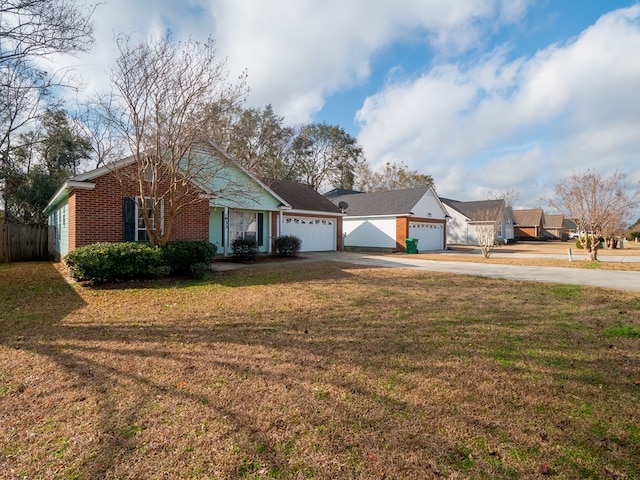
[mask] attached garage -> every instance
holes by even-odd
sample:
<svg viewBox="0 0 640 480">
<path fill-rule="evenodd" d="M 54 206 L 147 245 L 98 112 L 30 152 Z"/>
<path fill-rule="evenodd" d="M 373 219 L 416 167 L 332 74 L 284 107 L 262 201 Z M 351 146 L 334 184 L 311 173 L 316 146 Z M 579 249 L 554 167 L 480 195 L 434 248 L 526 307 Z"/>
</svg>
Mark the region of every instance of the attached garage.
<svg viewBox="0 0 640 480">
<path fill-rule="evenodd" d="M 298 237 L 301 241 L 301 252 L 326 251 L 342 250 L 342 223 L 344 215 L 338 207 L 316 191 L 310 186 L 282 180 L 266 180 L 265 184 L 289 206 L 284 206 L 276 216 L 272 217 L 274 222 L 272 226 L 273 237 L 289 235 Z"/>
<path fill-rule="evenodd" d="M 337 223 L 336 218 L 322 217 L 290 216 L 285 214 L 281 228 L 281 235 L 292 235 L 301 239 L 301 252 L 322 251 L 336 251 Z"/>
<path fill-rule="evenodd" d="M 419 240 L 417 246 L 419 251 L 444 250 L 444 231 L 445 225 L 441 223 L 409 222 L 409 237 Z"/>
</svg>

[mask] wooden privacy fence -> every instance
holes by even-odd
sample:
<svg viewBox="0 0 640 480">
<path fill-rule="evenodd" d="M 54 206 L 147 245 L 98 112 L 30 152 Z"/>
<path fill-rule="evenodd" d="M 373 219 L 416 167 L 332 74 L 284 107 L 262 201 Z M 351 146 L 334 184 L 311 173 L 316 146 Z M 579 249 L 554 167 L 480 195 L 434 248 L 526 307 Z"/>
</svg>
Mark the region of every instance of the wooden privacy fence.
<svg viewBox="0 0 640 480">
<path fill-rule="evenodd" d="M 2 224 L 0 227 L 0 262 L 10 262 L 40 260 L 45 260 L 53 258 L 55 251 L 55 227 L 51 226 Z"/>
</svg>

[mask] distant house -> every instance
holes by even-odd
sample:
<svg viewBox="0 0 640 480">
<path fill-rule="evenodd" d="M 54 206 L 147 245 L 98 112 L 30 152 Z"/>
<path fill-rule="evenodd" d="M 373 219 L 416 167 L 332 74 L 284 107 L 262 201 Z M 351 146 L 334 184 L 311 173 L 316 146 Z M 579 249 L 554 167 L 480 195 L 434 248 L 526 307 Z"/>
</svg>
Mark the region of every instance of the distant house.
<svg viewBox="0 0 640 480">
<path fill-rule="evenodd" d="M 565 219 L 563 214 L 543 214 L 544 236 L 551 239 L 558 240 L 567 238 L 567 233 Z"/>
<path fill-rule="evenodd" d="M 514 238 L 513 220 L 510 209 L 506 207 L 504 200 L 460 201 L 444 198 L 440 198 L 451 218 L 447 226 L 447 245 L 478 245 L 479 241 L 476 226 L 492 222 L 496 228 L 496 241 L 508 241 Z"/>
<path fill-rule="evenodd" d="M 568 218 L 564 217 L 564 230 L 566 235 L 570 235 L 573 233 L 577 233 L 577 227 L 576 223 L 572 220 Z"/>
<path fill-rule="evenodd" d="M 512 210 L 514 221 L 514 235 L 517 240 L 532 240 L 543 236 L 544 230 L 544 212 L 540 207 L 535 209 L 530 209 Z"/>
<path fill-rule="evenodd" d="M 210 179 L 197 184 L 197 191 L 174 220 L 170 240 L 195 240 L 208 241 L 216 245 L 220 255 L 231 255 L 234 239 L 254 239 L 261 254 L 273 253 L 275 239 L 281 235 L 292 234 L 302 238 L 302 250 L 337 250 L 342 248 L 342 214 L 337 207 L 309 187 L 276 182 L 270 187 L 243 169 L 226 153 L 214 145 L 209 145 L 198 152 L 198 159 L 217 174 Z M 45 209 L 50 224 L 56 227 L 55 250 L 62 257 L 77 247 L 99 242 L 147 241 L 147 236 L 142 209 L 147 199 L 140 199 L 139 188 L 132 174 L 137 168 L 133 158 L 129 157 L 114 163 L 68 179 L 56 192 Z M 173 207 L 169 199 L 162 199 L 162 213 Z M 167 221 L 163 216 L 160 221 L 163 229 Z"/>
<path fill-rule="evenodd" d="M 369 193 L 354 193 L 338 195 L 330 195 L 330 200 L 347 215 L 343 218 L 344 240 L 344 248 L 396 251 L 406 252 L 406 239 L 410 238 L 418 240 L 417 247 L 420 251 L 441 250 L 446 249 L 447 211 L 431 186 Z"/>
</svg>

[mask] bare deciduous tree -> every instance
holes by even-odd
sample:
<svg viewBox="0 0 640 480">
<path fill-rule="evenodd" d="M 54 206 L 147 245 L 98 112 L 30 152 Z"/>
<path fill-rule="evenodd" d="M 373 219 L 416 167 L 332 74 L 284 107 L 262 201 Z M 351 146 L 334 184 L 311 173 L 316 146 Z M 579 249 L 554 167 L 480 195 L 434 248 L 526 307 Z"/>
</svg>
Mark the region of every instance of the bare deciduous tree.
<svg viewBox="0 0 640 480">
<path fill-rule="evenodd" d="M 41 102 L 51 87 L 65 84 L 64 77 L 43 71 L 35 65 L 35 60 L 56 53 L 67 54 L 80 51 L 87 51 L 93 43 L 93 25 L 91 19 L 94 7 L 84 7 L 72 0 L 0 0 L 0 186 L 2 203 L 6 203 L 5 180 L 13 167 L 11 163 L 12 153 L 16 147 L 24 146 L 13 141 L 25 126 L 38 118 L 41 112 Z"/>
<path fill-rule="evenodd" d="M 582 246 L 588 253 L 588 260 L 596 261 L 600 235 L 611 238 L 619 228 L 623 227 L 625 222 L 640 203 L 640 186 L 629 187 L 624 183 L 626 176 L 618 171 L 607 178 L 590 169 L 581 174 L 575 173 L 564 179 L 554 186 L 555 197 L 548 200 L 549 204 L 575 222 L 579 232 L 583 232 L 579 237 Z"/>
<path fill-rule="evenodd" d="M 53 53 L 67 53 L 75 51 L 87 51 L 93 43 L 93 36 L 94 28 L 91 18 L 95 7 L 86 7 L 73 0 L 0 0 L 0 43 L 2 47 L 0 51 L 0 64 L 49 55 Z"/>
<path fill-rule="evenodd" d="M 211 39 L 204 43 L 192 41 L 175 42 L 167 36 L 137 43 L 129 36 L 120 36 L 117 40 L 120 56 L 112 73 L 114 99 L 108 103 L 103 103 L 103 112 L 111 129 L 119 134 L 127 146 L 135 163 L 134 178 L 146 208 L 141 209 L 150 242 L 155 245 L 164 246 L 169 240 L 175 218 L 186 206 L 201 200 L 202 185 L 209 185 L 221 172 L 224 167 L 209 161 L 202 148 L 208 144 L 207 129 L 203 128 L 208 114 L 208 106 L 243 100 L 246 91 L 243 80 L 236 84 L 228 82 L 226 62 L 218 60 L 214 43 Z M 233 179 L 219 184 L 217 195 L 248 196 Z"/>
<path fill-rule="evenodd" d="M 518 191 L 514 189 L 509 189 L 503 192 L 488 190 L 485 199 L 490 200 L 503 200 L 506 208 L 512 208 L 518 196 Z"/>
<path fill-rule="evenodd" d="M 483 203 L 483 206 L 475 211 L 471 222 L 471 225 L 475 228 L 482 255 L 485 259 L 489 257 L 496 243 L 496 239 L 498 230 L 498 224 L 504 215 L 504 211 L 506 207 L 506 202 L 502 199 L 489 199 Z"/>
</svg>

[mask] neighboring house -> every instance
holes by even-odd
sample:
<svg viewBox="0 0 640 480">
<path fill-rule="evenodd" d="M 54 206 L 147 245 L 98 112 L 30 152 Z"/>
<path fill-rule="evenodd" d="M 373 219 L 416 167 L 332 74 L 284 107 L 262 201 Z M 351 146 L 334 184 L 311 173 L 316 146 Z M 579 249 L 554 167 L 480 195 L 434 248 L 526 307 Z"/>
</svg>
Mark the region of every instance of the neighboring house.
<svg viewBox="0 0 640 480">
<path fill-rule="evenodd" d="M 564 220 L 564 230 L 567 235 L 570 235 L 574 233 L 577 233 L 577 226 L 576 224 L 573 220 L 566 218 Z"/>
<path fill-rule="evenodd" d="M 330 200 L 348 215 L 343 219 L 344 239 L 344 247 L 393 251 L 406 251 L 406 238 L 418 239 L 417 247 L 420 251 L 441 250 L 446 248 L 447 213 L 432 187 L 425 186 L 399 190 L 368 193 L 356 193 L 332 196 Z"/>
<path fill-rule="evenodd" d="M 292 235 L 301 239 L 301 251 L 329 251 L 342 250 L 342 231 L 344 215 L 336 205 L 308 185 L 284 180 L 269 180 L 264 183 L 290 206 L 290 210 L 283 210 L 278 217 L 280 235 Z"/>
<path fill-rule="evenodd" d="M 479 245 L 479 241 L 476 226 L 494 222 L 496 229 L 496 241 L 508 241 L 514 239 L 513 219 L 511 215 L 511 209 L 506 207 L 504 200 L 460 201 L 444 198 L 440 199 L 445 206 L 451 219 L 447 226 L 447 245 Z"/>
<path fill-rule="evenodd" d="M 295 207 L 270 188 L 243 169 L 219 148 L 211 145 L 199 151 L 199 159 L 217 175 L 198 185 L 199 194 L 190 198 L 174 221 L 171 232 L 171 241 L 184 240 L 208 241 L 218 246 L 218 254 L 230 256 L 232 242 L 238 238 L 255 239 L 260 253 L 273 253 L 275 239 L 282 234 L 282 228 L 291 214 L 300 219 L 299 213 L 318 215 L 320 219 L 332 219 L 332 229 L 317 229 L 314 234 L 322 238 L 304 237 L 303 243 L 310 238 L 320 247 L 334 250 L 341 248 L 341 227 L 342 215 L 337 211 L 326 211 L 326 204 L 317 212 L 311 204 L 308 209 Z M 141 210 L 143 203 L 139 195 L 139 187 L 131 174 L 137 168 L 133 158 L 128 158 L 69 179 L 56 191 L 45 210 L 49 217 L 49 224 L 56 227 L 55 250 L 61 257 L 79 246 L 100 242 L 145 241 L 147 237 Z M 162 211 L 167 212 L 171 205 L 162 203 Z M 219 193 L 227 191 L 227 195 L 220 198 Z M 161 221 L 164 227 L 167 220 L 163 217 Z M 322 196 L 314 191 L 316 197 Z"/>
<path fill-rule="evenodd" d="M 529 240 L 538 238 L 543 236 L 544 230 L 544 214 L 542 208 L 537 208 L 535 209 L 529 209 L 513 210 L 514 226 L 514 234 L 516 239 L 521 240 Z"/>
<path fill-rule="evenodd" d="M 544 236 L 551 239 L 557 240 L 566 239 L 568 234 L 566 230 L 564 214 L 544 214 L 543 216 Z"/>
</svg>

